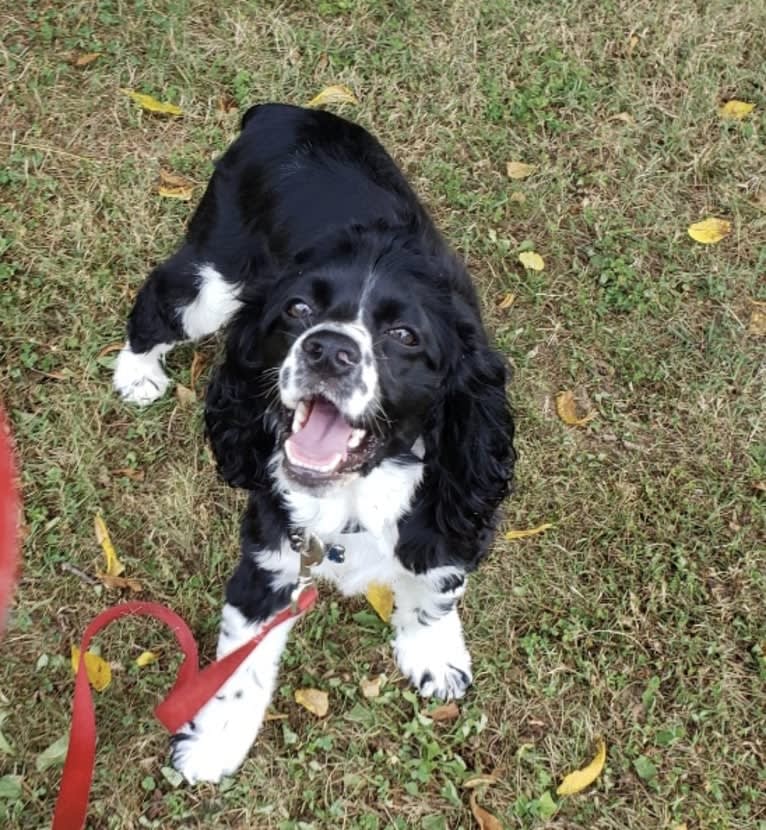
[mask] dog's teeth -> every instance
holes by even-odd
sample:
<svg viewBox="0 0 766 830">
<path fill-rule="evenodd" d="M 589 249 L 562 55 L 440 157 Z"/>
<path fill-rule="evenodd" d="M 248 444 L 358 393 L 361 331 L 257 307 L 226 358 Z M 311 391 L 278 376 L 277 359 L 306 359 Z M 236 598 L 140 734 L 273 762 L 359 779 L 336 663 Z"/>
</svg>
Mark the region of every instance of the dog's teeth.
<svg viewBox="0 0 766 830">
<path fill-rule="evenodd" d="M 366 434 L 366 431 L 363 429 L 354 429 L 352 432 L 347 445 L 351 449 L 355 449 L 360 445 Z"/>
<path fill-rule="evenodd" d="M 305 401 L 300 401 L 297 406 L 294 415 L 292 425 L 292 433 L 296 432 L 304 426 L 307 420 L 309 412 L 309 404 Z"/>
</svg>

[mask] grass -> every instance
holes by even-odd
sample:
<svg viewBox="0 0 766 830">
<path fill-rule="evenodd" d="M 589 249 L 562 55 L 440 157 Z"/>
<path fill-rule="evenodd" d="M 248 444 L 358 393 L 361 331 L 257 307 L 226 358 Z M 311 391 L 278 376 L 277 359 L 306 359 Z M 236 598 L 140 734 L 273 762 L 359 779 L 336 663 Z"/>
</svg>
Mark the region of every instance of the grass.
<svg viewBox="0 0 766 830">
<path fill-rule="evenodd" d="M 26 525 L 25 565 L 0 667 L 12 755 L 0 755 L 0 775 L 22 776 L 0 798 L 4 827 L 48 826 L 59 770 L 36 771 L 35 758 L 67 729 L 72 688 L 68 651 L 94 613 L 117 600 L 61 569 L 66 563 L 93 574 L 98 558 L 91 517 L 101 509 L 130 575 L 144 581 L 146 597 L 169 604 L 188 620 L 211 656 L 223 583 L 236 560 L 240 495 L 217 482 L 201 433 L 200 404 L 183 407 L 172 397 L 142 412 L 123 406 L 111 392 L 108 345 L 121 339 L 130 300 L 150 266 L 174 249 L 191 207 L 155 195 L 160 165 L 187 175 L 201 187 L 237 127 L 238 112 L 222 112 L 218 101 L 307 100 L 326 84 L 344 82 L 356 90 L 362 103 L 343 111 L 376 131 L 403 166 L 476 276 L 494 338 L 516 367 L 512 391 L 518 422 L 518 487 L 506 510 L 506 527 L 556 526 L 541 537 L 499 542 L 469 591 L 462 610 L 475 663 L 475 686 L 455 722 L 429 723 L 393 666 L 386 629 L 366 608 L 323 591 L 321 611 L 299 625 L 289 649 L 273 709 L 287 718 L 268 722 L 240 775 L 221 786 L 179 787 L 165 775 L 166 738 L 149 713 L 176 666 L 167 635 L 145 623 L 126 623 L 99 640 L 103 652 L 115 665 L 115 681 L 97 700 L 100 738 L 89 825 L 95 828 L 474 828 L 462 782 L 477 771 L 500 778 L 478 797 L 508 828 L 765 830 L 766 634 L 763 492 L 753 486 L 766 478 L 763 426 L 764 340 L 747 331 L 752 299 L 766 301 L 766 181 L 763 163 L 766 4 L 727 1 L 564 0 L 560 3 L 320 0 L 316 4 L 100 0 L 42 4 L 24 0 L 1 11 L 5 166 L 0 177 L 0 380 L 21 453 Z M 608 742 L 608 765 L 598 782 L 581 796 L 555 798 L 559 777 L 589 759 L 599 734 Z M 183 105 L 184 118 L 166 121 L 141 113 L 118 91 L 128 86 Z M 598 415 L 585 429 L 568 428 L 556 418 L 553 400 L 565 388 Z M 708 214 L 730 218 L 733 232 L 715 247 L 693 244 L 685 228 Z M 308 684 L 330 692 L 331 714 L 318 721 L 292 703 L 292 691 Z M 730 96 L 757 103 L 748 121 L 724 124 L 716 110 Z M 390 677 L 379 700 L 363 700 L 358 681 L 381 670 Z M 172 376 L 188 386 L 192 350 L 186 346 L 170 359 Z M 511 183 L 503 173 L 509 159 L 539 165 L 532 178 Z M 526 272 L 516 257 L 527 246 L 546 257 L 544 272 Z M 65 59 L 72 50 L 103 53 L 89 68 L 75 69 Z M 145 648 L 161 649 L 161 662 L 140 671 L 131 662 Z M 510 310 L 497 308 L 507 291 L 517 296 Z M 200 348 L 212 361 L 215 343 Z"/>
</svg>

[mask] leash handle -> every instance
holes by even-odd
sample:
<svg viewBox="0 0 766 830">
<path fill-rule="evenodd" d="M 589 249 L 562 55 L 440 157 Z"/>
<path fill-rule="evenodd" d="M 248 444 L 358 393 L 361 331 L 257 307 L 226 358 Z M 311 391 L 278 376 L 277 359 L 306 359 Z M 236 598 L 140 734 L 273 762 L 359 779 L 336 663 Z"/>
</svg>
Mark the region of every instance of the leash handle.
<svg viewBox="0 0 766 830">
<path fill-rule="evenodd" d="M 152 602 L 130 601 L 102 611 L 86 628 L 80 644 L 81 658 L 76 676 L 69 743 L 51 830 L 81 830 L 85 823 L 95 760 L 96 736 L 95 708 L 85 666 L 84 655 L 94 635 L 112 622 L 126 616 L 149 616 L 165 624 L 172 632 L 184 656 L 176 680 L 166 698 L 156 706 L 155 715 L 170 732 L 175 732 L 185 723 L 193 718 L 206 702 L 210 700 L 272 629 L 292 618 L 298 617 L 313 606 L 317 598 L 317 589 L 311 584 L 298 595 L 295 609 L 288 607 L 267 622 L 255 636 L 227 656 L 199 671 L 197 645 L 191 630 L 179 615 L 162 605 Z"/>
</svg>

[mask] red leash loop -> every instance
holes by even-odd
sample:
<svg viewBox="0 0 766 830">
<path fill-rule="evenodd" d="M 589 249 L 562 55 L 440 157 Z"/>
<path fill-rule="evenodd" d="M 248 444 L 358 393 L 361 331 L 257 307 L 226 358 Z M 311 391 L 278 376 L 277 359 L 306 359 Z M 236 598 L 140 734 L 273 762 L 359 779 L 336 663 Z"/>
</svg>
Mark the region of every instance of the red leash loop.
<svg viewBox="0 0 766 830">
<path fill-rule="evenodd" d="M 199 671 L 197 644 L 189 628 L 180 616 L 158 603 L 134 601 L 124 603 L 103 611 L 85 629 L 79 651 L 84 655 L 94 635 L 115 620 L 127 616 L 149 616 L 162 622 L 171 629 L 184 655 L 175 683 L 163 701 L 153 711 L 165 728 L 174 733 L 195 716 L 205 703 L 210 700 L 252 652 L 275 627 L 308 611 L 316 602 L 318 590 L 311 584 L 301 592 L 294 607 L 287 607 L 266 623 L 256 635 L 237 649 L 204 669 Z M 81 830 L 85 823 L 95 760 L 96 734 L 95 709 L 85 667 L 85 660 L 81 658 L 76 676 L 69 744 L 51 830 Z"/>
</svg>

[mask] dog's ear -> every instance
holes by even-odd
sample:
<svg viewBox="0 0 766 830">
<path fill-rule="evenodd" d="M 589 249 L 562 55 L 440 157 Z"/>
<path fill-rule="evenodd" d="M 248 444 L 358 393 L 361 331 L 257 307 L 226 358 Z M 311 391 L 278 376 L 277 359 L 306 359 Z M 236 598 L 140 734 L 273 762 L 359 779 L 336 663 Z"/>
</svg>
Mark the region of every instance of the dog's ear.
<svg viewBox="0 0 766 830">
<path fill-rule="evenodd" d="M 207 389 L 205 415 L 206 429 L 220 474 L 225 481 L 233 486 L 253 490 L 267 485 L 267 464 L 275 449 L 276 417 L 269 405 L 273 398 L 270 394 L 275 381 L 272 375 L 264 372 L 256 352 L 258 339 L 250 320 L 254 319 L 250 310 L 244 313 L 240 312 L 230 326 L 225 361 L 215 370 Z"/>
<path fill-rule="evenodd" d="M 459 565 L 471 571 L 486 552 L 492 537 L 497 509 L 510 488 L 515 454 L 513 448 L 513 423 L 505 388 L 508 372 L 507 364 L 502 355 L 487 345 L 480 324 L 467 323 L 458 330 L 462 348 L 450 372 L 442 398 L 434 405 L 424 437 L 425 451 L 425 472 L 415 509 L 400 522 L 399 555 L 406 565 L 417 572 L 442 565 Z"/>
</svg>

